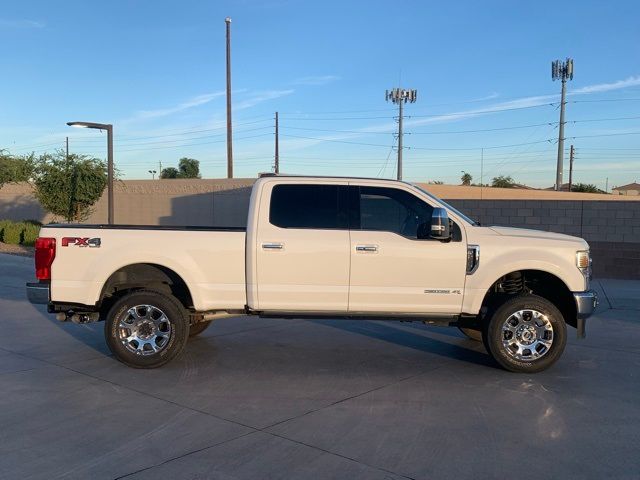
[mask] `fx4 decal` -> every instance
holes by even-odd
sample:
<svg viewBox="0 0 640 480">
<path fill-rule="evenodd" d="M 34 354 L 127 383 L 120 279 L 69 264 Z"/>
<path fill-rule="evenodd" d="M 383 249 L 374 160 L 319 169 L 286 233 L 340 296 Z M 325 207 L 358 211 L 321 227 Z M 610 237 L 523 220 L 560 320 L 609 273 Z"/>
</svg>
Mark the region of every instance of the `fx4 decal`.
<svg viewBox="0 0 640 480">
<path fill-rule="evenodd" d="M 96 238 L 80 237 L 63 237 L 61 243 L 62 247 L 74 246 L 85 247 L 90 247 L 95 248 L 101 246 L 101 239 L 97 237 Z"/>
</svg>

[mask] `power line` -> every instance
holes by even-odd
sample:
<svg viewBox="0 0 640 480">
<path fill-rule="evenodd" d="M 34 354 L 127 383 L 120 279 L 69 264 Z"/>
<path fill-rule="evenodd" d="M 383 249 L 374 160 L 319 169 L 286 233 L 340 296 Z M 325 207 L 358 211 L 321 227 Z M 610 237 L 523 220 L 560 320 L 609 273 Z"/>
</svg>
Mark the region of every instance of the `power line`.
<svg viewBox="0 0 640 480">
<path fill-rule="evenodd" d="M 635 135 L 639 135 L 640 133 L 640 132 L 625 132 L 623 133 L 619 133 L 601 134 L 589 135 L 579 136 L 575 136 L 567 137 L 572 139 L 585 138 L 609 137 L 616 136 Z"/>
<path fill-rule="evenodd" d="M 406 147 L 407 149 L 420 150 L 448 151 L 479 151 L 482 149 L 486 150 L 491 149 L 495 149 L 516 147 L 521 146 L 538 144 L 545 143 L 549 143 L 555 141 L 552 139 L 546 139 L 544 140 L 505 145 L 483 146 L 464 148 L 439 148 L 417 147 Z"/>
<path fill-rule="evenodd" d="M 519 107 L 501 108 L 490 109 L 486 110 L 472 110 L 464 112 L 451 113 L 445 114 L 412 115 L 407 117 L 408 118 L 442 117 L 470 116 L 475 115 L 489 113 L 496 113 L 508 111 L 524 110 L 527 109 L 544 107 L 549 106 L 553 106 L 553 103 L 544 103 L 542 104 L 532 105 Z"/>
<path fill-rule="evenodd" d="M 402 148 L 410 150 L 446 151 L 479 151 L 482 149 L 495 149 L 537 144 L 552 142 L 554 139 L 546 139 L 541 141 L 504 145 L 483 146 L 462 148 L 443 148 L 421 147 L 415 147 L 407 146 Z M 334 139 L 325 139 L 321 138 L 292 135 L 283 135 L 281 136 L 296 138 L 319 141 L 322 142 L 330 142 L 369 146 L 390 148 L 390 145 L 366 143 Z"/>
<path fill-rule="evenodd" d="M 213 138 L 226 135 L 225 133 L 220 133 L 218 134 L 209 135 L 194 137 L 186 138 L 182 138 L 174 140 L 163 140 L 151 142 L 131 143 L 126 144 L 127 147 L 132 146 L 155 145 L 170 143 L 182 142 L 202 139 Z M 261 127 L 249 129 L 241 130 L 241 132 L 247 132 L 263 130 L 272 128 L 269 126 L 264 126 L 266 127 Z M 115 142 L 116 144 L 120 144 L 122 142 Z M 74 143 L 80 143 L 80 141 Z"/>
<path fill-rule="evenodd" d="M 604 99 L 582 100 L 575 100 L 568 102 L 571 103 L 589 103 L 610 102 L 632 101 L 640 101 L 640 98 L 621 98 L 619 99 Z"/>
<path fill-rule="evenodd" d="M 286 137 L 302 139 L 312 140 L 324 142 L 330 142 L 350 144 L 366 146 L 372 146 L 390 148 L 390 145 L 382 144 L 375 144 L 369 143 L 348 141 L 344 140 L 332 139 L 326 139 L 314 137 L 310 137 L 294 135 L 286 134 L 281 134 L 281 136 Z"/>
<path fill-rule="evenodd" d="M 188 131 L 186 131 L 179 133 L 160 135 L 133 137 L 129 137 L 121 138 L 121 136 L 117 137 L 118 142 L 126 142 L 149 139 L 170 137 L 179 136 L 223 130 L 227 127 L 218 127 L 214 128 Z M 79 139 L 75 142 L 103 142 L 103 139 Z M 251 129 L 245 129 L 239 131 L 249 131 L 267 128 L 271 128 L 268 126 Z M 249 122 L 243 125 L 262 123 L 266 122 L 266 120 L 256 122 Z M 213 136 L 219 136 L 226 135 L 226 132 L 218 133 Z M 239 124 L 234 125 L 239 127 Z"/>
<path fill-rule="evenodd" d="M 587 119 L 577 120 L 566 122 L 569 123 L 584 123 L 591 122 L 612 121 L 618 121 L 629 120 L 640 119 L 640 116 L 632 116 L 628 117 L 617 117 L 607 118 Z"/>
<path fill-rule="evenodd" d="M 171 145 L 156 147 L 141 148 L 131 149 L 117 150 L 121 153 L 125 152 L 140 151 L 155 150 L 169 148 L 177 148 L 193 146 L 206 145 L 226 142 L 226 138 L 222 140 L 218 140 L 207 142 L 203 142 L 191 144 Z M 233 140 L 239 140 L 255 138 L 267 136 L 271 135 L 269 132 L 264 134 L 255 135 L 243 137 L 237 137 Z"/>
</svg>

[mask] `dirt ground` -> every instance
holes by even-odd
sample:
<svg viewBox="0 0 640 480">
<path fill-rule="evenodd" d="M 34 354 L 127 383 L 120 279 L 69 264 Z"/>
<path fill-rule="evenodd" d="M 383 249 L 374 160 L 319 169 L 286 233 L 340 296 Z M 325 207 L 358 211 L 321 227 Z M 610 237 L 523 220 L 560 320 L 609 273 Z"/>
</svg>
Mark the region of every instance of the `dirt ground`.
<svg viewBox="0 0 640 480">
<path fill-rule="evenodd" d="M 20 245 L 16 245 L 6 244 L 0 241 L 0 253 L 14 254 L 15 255 L 30 257 L 34 255 L 34 251 L 33 247 L 27 247 Z"/>
</svg>

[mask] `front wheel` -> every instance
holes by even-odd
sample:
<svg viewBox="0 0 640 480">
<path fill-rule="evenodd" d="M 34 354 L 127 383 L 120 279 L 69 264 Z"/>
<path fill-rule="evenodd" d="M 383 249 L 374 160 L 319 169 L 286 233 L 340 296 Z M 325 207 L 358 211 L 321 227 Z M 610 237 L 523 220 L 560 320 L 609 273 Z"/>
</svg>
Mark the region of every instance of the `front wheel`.
<svg viewBox="0 0 640 480">
<path fill-rule="evenodd" d="M 185 347 L 189 332 L 189 323 L 188 312 L 175 297 L 157 292 L 141 290 L 126 295 L 116 302 L 108 312 L 105 323 L 105 334 L 108 347 L 117 359 L 129 366 L 136 368 L 155 368 L 163 365 L 179 355 Z"/>
<path fill-rule="evenodd" d="M 566 343 L 566 326 L 563 316 L 554 304 L 544 298 L 534 295 L 523 295 L 512 298 L 497 308 L 485 326 L 483 333 L 483 340 L 491 356 L 504 368 L 513 372 L 532 373 L 547 369 L 557 361 L 563 353 Z"/>
</svg>

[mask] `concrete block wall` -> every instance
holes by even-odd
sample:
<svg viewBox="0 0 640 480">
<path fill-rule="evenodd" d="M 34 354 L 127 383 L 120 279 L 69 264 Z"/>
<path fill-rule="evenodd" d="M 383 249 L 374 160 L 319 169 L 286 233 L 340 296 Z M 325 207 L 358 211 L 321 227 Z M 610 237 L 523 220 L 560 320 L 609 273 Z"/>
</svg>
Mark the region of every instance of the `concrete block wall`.
<svg viewBox="0 0 640 480">
<path fill-rule="evenodd" d="M 584 201 L 540 200 L 461 200 L 449 199 L 447 202 L 484 225 L 498 225 L 549 231 L 585 238 L 590 245 L 594 262 L 594 275 L 602 277 L 614 278 L 640 279 L 640 203 L 636 201 L 624 201 L 616 202 L 588 200 Z"/>
<path fill-rule="evenodd" d="M 589 243 L 593 253 L 595 275 L 602 277 L 640 279 L 640 200 L 621 200 L 621 196 L 501 189 L 484 189 L 484 199 L 480 199 L 473 187 L 430 185 L 426 186 L 432 193 L 445 199 L 455 207 L 486 225 L 501 225 L 550 231 L 584 237 Z M 122 224 L 171 225 L 200 225 L 245 226 L 250 194 L 254 179 L 202 179 L 198 180 L 139 180 L 117 182 L 115 192 L 115 221 Z M 44 211 L 32 195 L 30 186 L 23 185 L 5 185 L 0 191 L 0 219 L 34 219 L 46 222 L 56 220 Z M 105 223 L 107 215 L 106 191 L 87 223 Z"/>
</svg>

